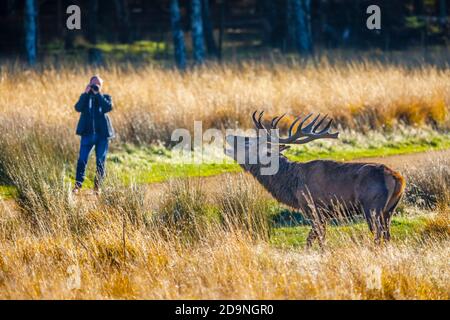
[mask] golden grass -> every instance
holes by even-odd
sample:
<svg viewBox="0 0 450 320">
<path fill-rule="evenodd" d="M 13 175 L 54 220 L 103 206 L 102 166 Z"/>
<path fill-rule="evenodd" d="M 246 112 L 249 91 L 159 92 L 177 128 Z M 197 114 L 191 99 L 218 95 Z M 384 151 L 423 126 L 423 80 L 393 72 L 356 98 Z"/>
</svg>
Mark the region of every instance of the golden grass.
<svg viewBox="0 0 450 320">
<path fill-rule="evenodd" d="M 418 125 L 428 122 L 448 129 L 450 98 L 450 70 L 426 65 L 418 68 L 409 68 L 396 65 L 383 65 L 374 62 L 336 63 L 332 64 L 324 60 L 319 65 L 291 63 L 269 65 L 260 63 L 242 63 L 238 65 L 212 65 L 184 73 L 153 66 L 95 69 L 61 67 L 44 69 L 40 71 L 19 71 L 3 66 L 0 81 L 0 113 L 10 119 L 15 115 L 15 121 L 21 121 L 23 126 L 43 125 L 62 128 L 63 132 L 73 133 L 77 118 L 73 106 L 92 74 L 98 72 L 106 80 L 104 91 L 112 94 L 115 104 L 115 110 L 111 115 L 121 139 L 134 142 L 151 142 L 157 139 L 168 141 L 172 130 L 179 127 L 192 129 L 194 120 L 202 120 L 204 128 L 212 127 L 223 128 L 237 125 L 251 127 L 250 114 L 254 109 L 263 109 L 276 114 L 287 112 L 293 115 L 310 111 L 328 113 L 337 119 L 341 125 L 359 129 L 368 127 L 379 128 L 384 125 L 393 126 L 399 121 Z M 288 118 L 281 125 L 287 125 Z"/>
<path fill-rule="evenodd" d="M 440 211 L 446 211 L 450 206 L 450 159 L 437 157 L 420 164 L 410 164 L 402 173 L 408 180 L 406 192 L 406 202 L 419 207 Z"/>
<path fill-rule="evenodd" d="M 428 239 L 426 243 L 412 245 L 408 242 L 391 244 L 381 248 L 373 248 L 368 237 L 358 243 L 351 243 L 323 251 L 289 250 L 276 249 L 264 242 L 254 242 L 248 237 L 218 229 L 203 238 L 201 243 L 186 245 L 175 240 L 167 241 L 152 233 L 128 229 L 125 246 L 120 235 L 115 232 L 105 232 L 90 235 L 78 241 L 67 236 L 35 237 L 20 238 L 15 242 L 1 241 L 0 276 L 0 298 L 51 299 L 107 299 L 116 298 L 123 299 L 138 298 L 161 299 L 221 299 L 225 298 L 260 299 L 449 299 L 450 280 L 447 271 L 450 243 L 448 239 L 438 240 Z"/>
<path fill-rule="evenodd" d="M 73 198 L 63 170 L 71 162 L 77 147 L 74 131 L 77 118 L 72 106 L 92 73 L 99 71 L 106 81 L 105 90 L 113 95 L 116 108 L 111 116 L 122 141 L 137 142 L 167 141 L 172 129 L 180 127 L 192 128 L 194 119 L 203 120 L 204 128 L 234 126 L 236 121 L 250 127 L 249 114 L 254 109 L 263 108 L 273 113 L 316 111 L 331 113 L 344 126 L 356 129 L 396 124 L 400 120 L 414 125 L 429 122 L 444 129 L 449 126 L 450 72 L 429 66 L 411 70 L 398 66 L 384 66 L 368 62 L 332 65 L 325 62 L 320 66 L 279 64 L 272 66 L 252 63 L 235 66 L 213 66 L 184 73 L 153 67 L 96 70 L 60 68 L 41 71 L 15 71 L 3 66 L 0 81 L 0 133 L 2 137 L 0 160 L 0 174 L 12 179 L 18 190 L 18 205 L 0 203 L 0 299 L 140 298 L 167 299 L 198 298 L 297 299 L 450 299 L 450 276 L 447 271 L 450 246 L 448 223 L 448 181 L 441 178 L 437 187 L 429 183 L 424 172 L 415 174 L 418 195 L 428 192 L 437 198 L 439 214 L 429 215 L 422 233 L 414 234 L 381 247 L 374 247 L 368 230 L 354 236 L 342 235 L 342 241 L 331 244 L 323 251 L 273 247 L 267 240 L 267 199 L 256 182 L 230 181 L 221 196 L 210 199 L 194 185 L 169 185 L 167 191 L 157 196 L 145 194 L 145 188 L 133 185 L 125 187 L 110 181 L 99 199 Z M 433 177 L 439 177 L 447 164 L 434 169 Z M 233 223 L 225 223 L 230 216 Z"/>
<path fill-rule="evenodd" d="M 255 229 L 243 228 L 237 223 L 223 223 L 224 219 L 216 219 L 205 216 L 212 204 L 219 204 L 219 215 L 227 215 L 226 207 L 231 206 L 253 212 L 264 207 L 267 196 L 253 179 L 241 178 L 227 180 L 225 189 L 236 190 L 246 187 L 253 191 L 240 198 L 234 191 L 233 198 L 222 207 L 223 195 L 212 193 L 202 195 L 198 185 L 187 182 L 172 182 L 165 184 L 172 192 L 161 193 L 158 197 L 135 186 L 108 186 L 99 199 L 72 198 L 67 189 L 65 197 L 72 205 L 68 209 L 64 200 L 57 215 L 54 209 L 45 219 L 46 227 L 34 224 L 27 214 L 0 203 L 0 298 L 7 299 L 206 299 L 450 299 L 450 274 L 446 272 L 450 250 L 450 231 L 448 227 L 448 210 L 422 217 L 426 223 L 416 233 L 380 247 L 374 246 L 372 237 L 365 226 L 363 230 L 350 226 L 342 230 L 324 250 L 272 246 L 265 238 L 267 230 L 260 230 L 262 237 L 255 237 Z M 160 218 L 171 214 L 177 217 L 180 226 Z M 236 213 L 232 212 L 230 218 L 237 218 Z"/>
</svg>

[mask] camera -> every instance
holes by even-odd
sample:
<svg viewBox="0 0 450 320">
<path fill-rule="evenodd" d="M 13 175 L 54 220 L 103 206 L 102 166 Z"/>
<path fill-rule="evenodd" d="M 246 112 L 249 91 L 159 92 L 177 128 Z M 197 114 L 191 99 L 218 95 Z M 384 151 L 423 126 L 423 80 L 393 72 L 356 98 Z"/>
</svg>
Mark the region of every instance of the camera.
<svg viewBox="0 0 450 320">
<path fill-rule="evenodd" d="M 99 89 L 98 85 L 94 85 L 96 84 L 92 85 L 91 86 L 91 90 L 95 92 L 98 92 L 99 90 Z"/>
</svg>

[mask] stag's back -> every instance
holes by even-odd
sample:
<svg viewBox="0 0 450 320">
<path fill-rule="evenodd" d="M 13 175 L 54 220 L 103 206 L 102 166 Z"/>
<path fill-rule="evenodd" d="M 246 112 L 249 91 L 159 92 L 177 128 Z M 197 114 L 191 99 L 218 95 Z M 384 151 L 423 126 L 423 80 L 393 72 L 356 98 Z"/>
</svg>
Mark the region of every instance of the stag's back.
<svg viewBox="0 0 450 320">
<path fill-rule="evenodd" d="M 349 206 L 359 203 L 370 203 L 379 202 L 378 206 L 386 207 L 389 201 L 393 196 L 400 197 L 404 187 L 404 181 L 401 175 L 382 164 L 362 163 L 347 163 L 325 160 L 318 160 L 309 162 L 297 164 L 302 175 L 301 179 L 304 182 L 298 186 L 297 195 L 299 202 L 299 206 L 304 206 L 309 199 L 305 199 L 305 194 L 313 200 L 317 204 L 322 204 L 326 206 L 331 206 L 333 201 L 338 201 Z"/>
</svg>

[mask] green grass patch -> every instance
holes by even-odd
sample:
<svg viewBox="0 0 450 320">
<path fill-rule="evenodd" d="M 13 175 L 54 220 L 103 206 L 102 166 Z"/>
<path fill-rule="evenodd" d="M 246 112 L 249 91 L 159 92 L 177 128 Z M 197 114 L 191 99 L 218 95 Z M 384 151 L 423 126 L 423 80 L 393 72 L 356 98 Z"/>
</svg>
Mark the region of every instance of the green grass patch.
<svg viewBox="0 0 450 320">
<path fill-rule="evenodd" d="M 94 47 L 102 52 L 103 56 L 108 60 L 116 61 L 141 59 L 144 61 L 149 61 L 155 58 L 160 58 L 168 49 L 166 43 L 147 40 L 143 40 L 127 43 L 101 42 L 94 46 L 82 40 L 78 40 L 75 44 L 75 49 L 72 53 L 76 52 L 80 57 L 84 53 L 86 49 Z M 43 51 L 49 54 L 67 54 L 67 52 L 64 48 L 64 42 L 59 40 L 55 40 L 50 42 L 43 47 Z"/>
<path fill-rule="evenodd" d="M 15 187 L 11 186 L 0 186 L 0 200 L 2 199 L 7 200 L 5 199 L 10 199 L 16 197 L 17 193 L 17 191 Z"/>
<path fill-rule="evenodd" d="M 240 170 L 239 166 L 232 164 L 175 164 L 153 163 L 155 164 L 150 164 L 146 170 L 141 171 L 137 174 L 131 170 L 127 170 L 121 174 L 121 177 L 126 184 L 132 182 L 137 183 L 150 183 L 161 182 L 173 178 L 203 177 L 216 175 L 228 172 L 237 172 Z"/>
<path fill-rule="evenodd" d="M 130 44 L 118 43 L 110 43 L 104 42 L 97 45 L 96 47 L 109 57 L 111 58 L 118 59 L 138 57 L 143 58 L 153 58 L 159 54 L 164 53 L 167 49 L 165 42 L 158 42 L 143 40 L 140 41 L 137 41 Z"/>
<path fill-rule="evenodd" d="M 353 132 L 342 132 L 340 140 L 319 140 L 306 145 L 296 146 L 286 151 L 285 154 L 290 160 L 302 162 L 320 159 L 330 159 L 344 161 L 363 158 L 388 156 L 421 152 L 450 149 L 450 135 L 427 129 L 417 129 L 406 127 L 399 131 L 391 133 L 379 132 L 370 132 L 364 135 Z M 240 166 L 224 156 L 221 150 L 210 151 L 214 157 L 221 156 L 229 162 L 216 161 L 216 163 L 186 163 L 170 150 L 158 145 L 146 146 L 139 146 L 127 144 L 113 145 L 107 161 L 107 173 L 125 183 L 152 183 L 165 181 L 172 178 L 193 177 L 204 177 L 241 171 Z M 95 159 L 90 159 L 85 187 L 92 188 L 95 169 Z M 5 197 L 11 197 L 15 195 L 12 187 L 1 187 L 0 192 Z M 67 181 L 73 183 L 75 164 L 73 169 Z"/>
<path fill-rule="evenodd" d="M 359 144 L 355 145 L 350 141 L 345 141 L 340 146 L 328 145 L 321 143 L 319 145 L 305 146 L 289 150 L 284 154 L 290 159 L 294 161 L 309 161 L 315 159 L 329 159 L 345 161 L 362 158 L 381 157 L 430 151 L 437 150 L 444 150 L 450 148 L 450 135 L 442 135 L 440 136 L 432 136 L 428 138 L 421 138 L 413 137 L 400 141 L 380 143 L 370 143 L 366 146 Z"/>
<path fill-rule="evenodd" d="M 355 239 L 356 241 L 368 238 L 373 239 L 370 233 L 366 222 L 362 218 L 353 223 L 347 223 L 339 225 L 332 225 L 327 227 L 327 244 L 331 246 L 336 245 L 340 245 L 343 239 Z M 425 229 L 428 217 L 424 215 L 416 215 L 414 216 L 394 216 L 391 223 L 391 237 L 392 241 L 403 241 L 414 236 L 422 233 Z M 311 229 L 309 225 L 303 224 L 291 227 L 278 227 L 274 228 L 270 241 L 274 246 L 283 248 L 292 247 L 301 247 L 306 245 L 306 241 L 308 234 Z"/>
<path fill-rule="evenodd" d="M 109 172 L 117 177 L 126 183 L 132 182 L 137 183 L 148 183 L 161 182 L 173 178 L 210 176 L 230 172 L 238 172 L 240 168 L 236 163 L 182 163 L 182 159 L 177 159 L 170 150 L 160 146 L 145 146 L 139 147 L 132 145 L 126 144 L 121 146 L 109 155 L 107 165 Z"/>
</svg>

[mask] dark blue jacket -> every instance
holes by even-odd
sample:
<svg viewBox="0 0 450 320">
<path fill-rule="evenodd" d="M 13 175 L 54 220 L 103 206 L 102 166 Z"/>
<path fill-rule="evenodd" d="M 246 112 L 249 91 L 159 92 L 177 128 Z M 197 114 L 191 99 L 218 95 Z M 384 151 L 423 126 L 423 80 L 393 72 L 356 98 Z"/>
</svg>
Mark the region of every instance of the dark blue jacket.
<svg viewBox="0 0 450 320">
<path fill-rule="evenodd" d="M 75 110 L 81 113 L 77 127 L 76 134 L 81 136 L 93 134 L 97 134 L 102 137 L 109 138 L 113 138 L 115 134 L 111 122 L 107 113 L 111 111 L 113 107 L 112 98 L 108 95 L 99 94 L 95 95 L 86 93 L 83 92 L 75 106 Z M 89 100 L 93 100 L 90 105 Z"/>
</svg>

